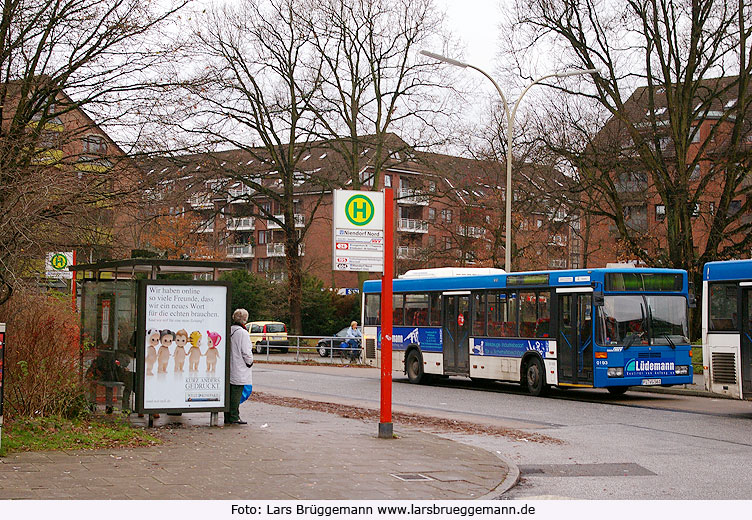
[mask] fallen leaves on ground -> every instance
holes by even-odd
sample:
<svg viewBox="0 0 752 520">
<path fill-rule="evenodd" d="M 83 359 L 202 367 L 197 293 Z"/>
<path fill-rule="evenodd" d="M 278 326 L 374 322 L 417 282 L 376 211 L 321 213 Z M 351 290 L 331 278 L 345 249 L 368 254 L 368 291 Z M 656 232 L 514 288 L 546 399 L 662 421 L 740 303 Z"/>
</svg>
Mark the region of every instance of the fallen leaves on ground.
<svg viewBox="0 0 752 520">
<path fill-rule="evenodd" d="M 525 432 L 521 430 L 446 418 L 436 417 L 413 413 L 392 412 L 393 422 L 422 429 L 447 431 L 470 434 L 480 434 L 506 437 L 515 441 L 534 442 L 544 444 L 565 444 L 561 440 L 542 434 Z M 323 412 L 333 414 L 341 417 L 366 421 L 379 420 L 379 410 L 334 403 L 310 400 L 301 398 L 277 396 L 260 392 L 253 392 L 252 400 L 269 404 Z"/>
</svg>

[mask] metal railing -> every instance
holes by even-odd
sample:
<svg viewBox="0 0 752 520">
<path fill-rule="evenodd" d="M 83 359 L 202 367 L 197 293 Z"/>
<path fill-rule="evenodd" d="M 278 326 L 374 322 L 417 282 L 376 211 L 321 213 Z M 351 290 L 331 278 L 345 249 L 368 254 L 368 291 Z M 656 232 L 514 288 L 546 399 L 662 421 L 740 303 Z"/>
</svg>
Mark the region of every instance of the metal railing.
<svg viewBox="0 0 752 520">
<path fill-rule="evenodd" d="M 314 361 L 343 364 L 363 364 L 363 339 L 361 338 L 357 347 L 353 347 L 346 341 L 353 338 L 317 336 L 297 336 L 287 335 L 287 345 L 275 344 L 269 340 L 260 340 L 252 345 L 254 355 L 264 355 L 266 361 L 291 361 L 291 354 L 294 353 L 294 361 L 302 363 Z M 272 357 L 273 350 L 282 352 Z M 342 346 L 343 341 L 347 346 Z"/>
</svg>

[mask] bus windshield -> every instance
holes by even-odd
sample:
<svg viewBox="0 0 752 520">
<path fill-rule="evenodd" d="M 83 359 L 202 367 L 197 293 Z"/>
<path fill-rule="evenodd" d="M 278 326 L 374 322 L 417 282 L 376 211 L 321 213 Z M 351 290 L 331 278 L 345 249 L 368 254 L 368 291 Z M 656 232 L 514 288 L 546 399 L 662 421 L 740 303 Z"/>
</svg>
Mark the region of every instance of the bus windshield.
<svg viewBox="0 0 752 520">
<path fill-rule="evenodd" d="M 669 345 L 673 347 L 677 344 L 689 344 L 688 333 L 687 302 L 685 296 L 651 295 L 615 295 L 605 297 L 603 306 L 599 308 L 599 344 L 606 346 L 659 345 Z"/>
</svg>

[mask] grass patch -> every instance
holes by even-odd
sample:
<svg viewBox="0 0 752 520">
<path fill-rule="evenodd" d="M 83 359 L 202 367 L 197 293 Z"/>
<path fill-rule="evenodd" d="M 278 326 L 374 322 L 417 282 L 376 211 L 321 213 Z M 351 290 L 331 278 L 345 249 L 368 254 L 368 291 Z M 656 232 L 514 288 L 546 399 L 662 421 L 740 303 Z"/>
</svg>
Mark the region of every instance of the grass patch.
<svg viewBox="0 0 752 520">
<path fill-rule="evenodd" d="M 2 430 L 2 445 L 0 457 L 13 452 L 88 449 L 117 448 L 151 446 L 161 442 L 158 438 L 130 425 L 124 417 L 91 418 L 87 419 L 68 419 L 57 417 L 48 417 L 44 418 L 21 419 L 6 423 Z"/>
<path fill-rule="evenodd" d="M 698 346 L 692 345 L 692 356 L 693 374 L 703 374 L 703 364 L 702 345 Z"/>
</svg>

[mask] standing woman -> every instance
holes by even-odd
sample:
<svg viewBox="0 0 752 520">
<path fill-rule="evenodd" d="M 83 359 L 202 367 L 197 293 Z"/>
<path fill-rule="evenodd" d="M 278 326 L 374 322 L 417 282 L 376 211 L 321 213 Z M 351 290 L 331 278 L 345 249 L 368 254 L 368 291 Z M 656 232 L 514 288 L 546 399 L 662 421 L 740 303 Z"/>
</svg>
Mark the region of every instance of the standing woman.
<svg viewBox="0 0 752 520">
<path fill-rule="evenodd" d="M 231 328 L 230 341 L 230 384 L 229 411 L 225 414 L 224 423 L 246 425 L 246 421 L 241 420 L 239 413 L 239 405 L 250 396 L 252 389 L 252 371 L 253 359 L 251 343 L 249 334 L 245 327 L 249 314 L 246 309 L 236 309 L 232 316 L 233 323 Z"/>
</svg>

